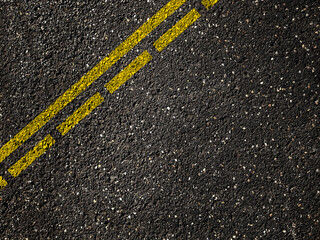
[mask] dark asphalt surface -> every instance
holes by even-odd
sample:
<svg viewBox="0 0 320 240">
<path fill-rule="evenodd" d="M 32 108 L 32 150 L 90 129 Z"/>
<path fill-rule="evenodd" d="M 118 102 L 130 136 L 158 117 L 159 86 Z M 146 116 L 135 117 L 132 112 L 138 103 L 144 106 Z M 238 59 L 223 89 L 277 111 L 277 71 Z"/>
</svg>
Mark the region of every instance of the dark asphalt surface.
<svg viewBox="0 0 320 240">
<path fill-rule="evenodd" d="M 0 173 L 9 183 L 0 193 L 0 239 L 293 239 L 320 239 L 320 155 L 319 150 L 320 32 L 320 1 L 262 1 L 233 1 L 221 0 L 208 12 L 198 1 L 194 0 L 186 4 L 101 77 L 96 82 L 4 161 L 0 165 Z M 0 147 L 17 133 L 165 4 L 168 0 L 48 1 L 32 1 L 1 0 Z M 104 95 L 105 100 L 98 108 L 64 137 L 58 135 L 54 128 L 98 90 Z M 202 17 L 160 54 L 152 47 L 153 42 L 196 5 Z M 155 58 L 111 96 L 104 90 L 103 86 L 146 48 Z M 49 132 L 57 139 L 57 143 L 14 180 L 6 170 Z"/>
</svg>

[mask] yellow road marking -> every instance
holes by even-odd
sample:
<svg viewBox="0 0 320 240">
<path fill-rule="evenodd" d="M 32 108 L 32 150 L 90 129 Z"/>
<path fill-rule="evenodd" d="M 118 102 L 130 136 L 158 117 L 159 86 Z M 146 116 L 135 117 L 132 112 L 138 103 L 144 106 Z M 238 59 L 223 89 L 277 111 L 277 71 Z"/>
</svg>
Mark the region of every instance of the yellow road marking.
<svg viewBox="0 0 320 240">
<path fill-rule="evenodd" d="M 105 86 L 110 93 L 114 92 L 123 84 L 129 79 L 152 59 L 152 57 L 148 52 L 147 50 L 141 54 L 134 60 L 124 69 L 116 76 L 110 81 L 105 85 Z"/>
<path fill-rule="evenodd" d="M 43 126 L 61 110 L 94 82 L 98 78 L 122 57 L 135 46 L 169 16 L 177 10 L 181 5 L 188 0 L 171 0 L 146 22 L 107 56 L 86 74 L 76 83 L 72 86 L 52 104 L 32 121 L 10 140 L 0 148 L 0 163 Z"/>
<path fill-rule="evenodd" d="M 1 176 L 0 177 L 0 190 L 1 190 L 7 185 L 7 181 Z"/>
<path fill-rule="evenodd" d="M 166 47 L 176 38 L 183 32 L 201 16 L 195 9 L 193 9 L 187 14 L 178 22 L 170 29 L 159 38 L 154 44 L 155 48 L 160 52 Z"/>
<path fill-rule="evenodd" d="M 51 135 L 49 134 L 42 140 L 31 150 L 24 156 L 12 166 L 8 169 L 8 171 L 13 177 L 17 177 L 20 173 L 28 167 L 33 161 L 39 157 L 48 149 L 55 143 L 55 141 Z"/>
<path fill-rule="evenodd" d="M 63 135 L 64 135 L 83 119 L 92 111 L 105 100 L 104 99 L 100 94 L 101 93 L 97 93 L 94 95 L 89 99 L 79 108 L 70 116 L 66 119 L 66 121 L 61 124 L 57 127 L 57 130 Z"/>
<path fill-rule="evenodd" d="M 202 3 L 208 10 L 220 0 L 203 0 Z"/>
</svg>

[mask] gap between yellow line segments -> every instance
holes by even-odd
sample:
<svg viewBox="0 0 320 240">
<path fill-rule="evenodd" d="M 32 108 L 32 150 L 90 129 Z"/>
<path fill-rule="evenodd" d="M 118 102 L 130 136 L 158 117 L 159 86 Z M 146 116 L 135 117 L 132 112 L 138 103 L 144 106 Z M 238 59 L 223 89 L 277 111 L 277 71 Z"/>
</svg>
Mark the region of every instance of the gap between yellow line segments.
<svg viewBox="0 0 320 240">
<path fill-rule="evenodd" d="M 147 50 L 141 54 L 134 60 L 124 69 L 116 76 L 110 81 L 105 85 L 106 89 L 112 94 L 114 92 L 123 84 L 129 79 L 144 66 L 152 59 L 152 57 L 148 52 Z"/>
<path fill-rule="evenodd" d="M 181 5 L 188 0 L 171 0 L 146 22 L 107 56 L 72 86 L 52 104 L 40 114 L 10 140 L 0 148 L 0 163 L 43 126 L 61 110 L 94 82 L 98 78 L 122 57 L 135 46 L 169 16 L 175 12 Z"/>
<path fill-rule="evenodd" d="M 207 9 L 208 10 L 220 0 L 203 0 L 202 3 Z"/>
<path fill-rule="evenodd" d="M 71 115 L 66 119 L 66 121 L 61 124 L 57 127 L 57 129 L 63 136 L 67 133 L 77 124 L 99 105 L 104 101 L 104 98 L 99 94 L 101 93 L 97 93 L 94 95 L 89 99 L 79 108 Z"/>
<path fill-rule="evenodd" d="M 160 52 L 166 47 L 176 38 L 182 33 L 201 16 L 195 9 L 193 9 L 187 14 L 178 22 L 170 29 L 159 38 L 154 44 L 155 48 Z"/>
<path fill-rule="evenodd" d="M 33 161 L 39 157 L 48 149 L 55 143 L 55 141 L 51 135 L 49 134 L 42 140 L 31 150 L 24 156 L 18 161 L 8 169 L 8 171 L 13 177 L 17 177 L 20 173 L 28 167 Z"/>
<path fill-rule="evenodd" d="M 7 181 L 1 176 L 0 177 L 0 190 L 1 190 L 7 185 Z"/>
</svg>

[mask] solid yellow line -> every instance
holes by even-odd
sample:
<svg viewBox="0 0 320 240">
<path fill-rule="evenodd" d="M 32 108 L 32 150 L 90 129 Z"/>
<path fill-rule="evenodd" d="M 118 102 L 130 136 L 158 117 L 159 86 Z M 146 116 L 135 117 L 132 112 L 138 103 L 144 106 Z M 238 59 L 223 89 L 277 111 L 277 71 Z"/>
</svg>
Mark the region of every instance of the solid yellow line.
<svg viewBox="0 0 320 240">
<path fill-rule="evenodd" d="M 195 9 L 193 9 L 187 14 L 178 22 L 170 29 L 159 38 L 154 44 L 155 48 L 160 52 L 166 47 L 176 38 L 183 32 L 201 16 Z"/>
<path fill-rule="evenodd" d="M 52 104 L 40 114 L 3 146 L 0 150 L 0 163 L 20 146 L 24 142 L 36 132 L 61 110 L 94 82 L 98 78 L 122 57 L 136 45 L 169 16 L 177 10 L 181 5 L 188 0 L 171 0 L 152 17 L 123 42 L 106 57 L 93 68 L 76 83 L 72 86 Z"/>
<path fill-rule="evenodd" d="M 94 95 L 89 99 L 79 108 L 70 116 L 66 119 L 66 121 L 61 124 L 57 127 L 57 130 L 63 135 L 64 135 L 83 119 L 92 111 L 105 100 L 104 99 L 100 94 L 101 93 L 97 93 Z"/>
<path fill-rule="evenodd" d="M 148 52 L 147 50 L 141 54 L 134 60 L 124 69 L 116 76 L 110 81 L 105 85 L 106 89 L 111 93 L 115 91 L 123 84 L 129 79 L 144 66 L 152 59 L 152 57 Z"/>
<path fill-rule="evenodd" d="M 220 0 L 203 0 L 202 3 L 208 10 Z"/>
<path fill-rule="evenodd" d="M 13 177 L 17 177 L 20 173 L 28 167 L 33 161 L 39 157 L 48 149 L 55 143 L 55 141 L 51 135 L 49 134 L 42 140 L 31 150 L 24 156 L 12 166 L 8 169 L 8 171 Z"/>
<path fill-rule="evenodd" d="M 7 185 L 7 181 L 1 176 L 0 177 L 0 190 L 1 190 Z"/>
</svg>

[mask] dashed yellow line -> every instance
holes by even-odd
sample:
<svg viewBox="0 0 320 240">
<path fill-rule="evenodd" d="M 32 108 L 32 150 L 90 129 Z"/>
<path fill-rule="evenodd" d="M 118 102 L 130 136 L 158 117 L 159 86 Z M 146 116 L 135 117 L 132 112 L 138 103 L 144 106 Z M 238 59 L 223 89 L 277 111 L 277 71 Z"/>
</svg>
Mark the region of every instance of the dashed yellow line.
<svg viewBox="0 0 320 240">
<path fill-rule="evenodd" d="M 129 37 L 85 75 L 76 83 L 72 86 L 52 104 L 25 127 L 0 149 L 0 163 L 14 151 L 24 142 L 36 132 L 68 104 L 87 88 L 98 78 L 122 57 L 135 46 L 169 16 L 188 0 L 171 0 L 151 18 L 139 28 Z M 63 136 L 67 133 L 99 105 L 105 100 L 99 93 L 97 93 L 89 99 L 78 109 L 61 124 L 56 128 Z M 134 60 L 114 78 L 104 86 L 111 94 L 115 91 L 138 71 L 149 62 L 153 58 L 147 51 L 145 51 Z M 160 52 L 182 33 L 201 16 L 194 8 L 153 44 L 159 52 Z M 24 156 L 7 170 L 13 177 L 17 176 L 31 164 L 36 159 L 40 156 L 56 142 L 50 134 L 49 134 Z M 208 9 L 212 7 L 219 0 L 202 0 L 202 4 Z M 7 181 L 0 175 L 0 190 L 7 186 Z"/>
<path fill-rule="evenodd" d="M 0 177 L 0 190 L 1 190 L 7 185 L 7 181 L 1 176 Z"/>
<path fill-rule="evenodd" d="M 166 47 L 176 38 L 182 33 L 201 16 L 195 9 L 193 9 L 187 14 L 178 22 L 170 29 L 159 38 L 154 44 L 155 48 L 160 52 Z"/>
<path fill-rule="evenodd" d="M 43 126 L 61 110 L 94 82 L 98 78 L 122 57 L 135 46 L 169 16 L 173 13 L 183 4 L 188 0 L 172 0 L 163 7 L 153 16 L 115 49 L 106 57 L 93 68 L 76 83 L 72 86 L 51 105 L 33 120 L 17 134 L 0 149 L 0 163 Z"/>
<path fill-rule="evenodd" d="M 116 76 L 110 81 L 105 85 L 106 89 L 111 93 L 115 91 L 123 84 L 129 79 L 152 59 L 152 57 L 148 52 L 147 50 L 141 54 L 134 60 L 124 69 Z"/>
<path fill-rule="evenodd" d="M 57 127 L 57 129 L 63 136 L 67 133 L 77 124 L 99 105 L 104 101 L 104 98 L 99 94 L 101 93 L 97 93 L 94 95 L 89 99 L 79 108 L 71 115 L 66 119 L 66 121 L 61 124 Z"/>
<path fill-rule="evenodd" d="M 27 168 L 33 161 L 39 157 L 48 149 L 55 143 L 55 141 L 51 135 L 49 134 L 42 140 L 31 150 L 24 156 L 12 166 L 8 169 L 8 172 L 14 177 L 18 176 L 21 172 Z"/>
<path fill-rule="evenodd" d="M 220 0 L 203 0 L 202 3 L 208 10 Z"/>
</svg>

